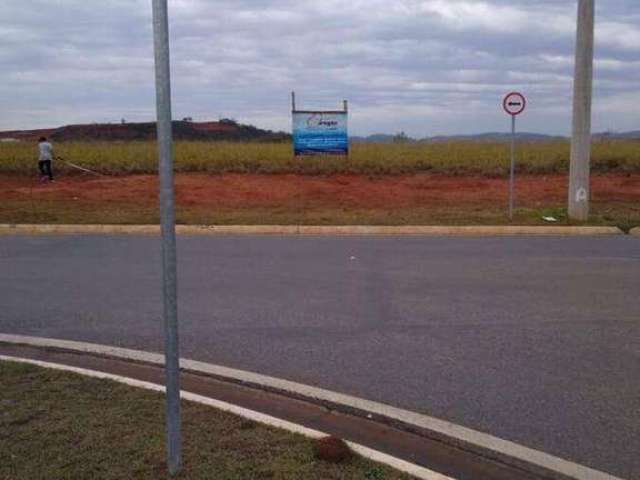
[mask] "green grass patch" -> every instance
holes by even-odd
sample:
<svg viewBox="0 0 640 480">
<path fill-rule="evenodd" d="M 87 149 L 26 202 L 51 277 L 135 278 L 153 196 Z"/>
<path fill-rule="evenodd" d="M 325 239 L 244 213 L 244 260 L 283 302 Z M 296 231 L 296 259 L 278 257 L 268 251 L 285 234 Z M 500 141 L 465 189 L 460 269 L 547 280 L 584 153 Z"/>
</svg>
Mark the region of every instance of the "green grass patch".
<svg viewBox="0 0 640 480">
<path fill-rule="evenodd" d="M 510 224 L 506 215 L 506 205 L 482 204 L 442 205 L 435 207 L 419 207 L 383 209 L 339 208 L 308 206 L 295 207 L 288 205 L 273 207 L 220 208 L 178 205 L 176 209 L 176 223 L 188 225 L 505 225 Z M 79 202 L 63 199 L 30 201 L 26 200 L 5 200 L 0 206 L 0 223 L 69 224 L 156 224 L 160 221 L 156 203 L 90 202 Z M 626 231 L 640 225 L 640 206 L 634 203 L 615 202 L 592 202 L 590 220 L 585 225 L 602 225 L 617 226 Z M 552 216 L 558 220 L 557 225 L 569 225 L 565 206 L 552 203 L 544 206 L 519 207 L 514 210 L 514 225 L 551 225 L 542 219 L 543 216 Z"/>
<path fill-rule="evenodd" d="M 349 158 L 323 157 L 293 158 L 291 145 L 284 143 L 195 142 L 180 141 L 175 143 L 175 168 L 177 172 L 242 173 L 293 173 L 310 175 L 344 173 L 379 175 L 427 172 L 466 175 L 472 174 L 496 176 L 507 176 L 509 169 L 509 144 L 501 143 L 459 141 L 428 144 L 353 144 Z M 125 175 L 129 174 L 152 173 L 157 170 L 157 152 L 155 142 L 80 142 L 60 143 L 55 145 L 56 153 L 71 162 L 107 174 Z M 518 145 L 518 169 L 519 173 L 542 174 L 563 173 L 568 171 L 570 148 L 569 141 L 553 142 L 523 142 Z M 594 172 L 640 172 L 640 141 L 600 141 L 593 144 L 592 165 Z M 0 173 L 33 174 L 36 162 L 36 145 L 17 141 L 16 143 L 0 143 Z"/>
<path fill-rule="evenodd" d="M 113 382 L 12 362 L 0 362 L 0 479 L 22 480 L 53 479 L 168 479 L 165 469 L 164 450 L 163 395 Z M 341 465 L 317 460 L 314 456 L 313 441 L 301 436 L 261 425 L 209 407 L 189 402 L 183 402 L 183 471 L 177 478 L 182 480 L 199 479 L 309 479 L 381 479 L 406 479 L 410 477 L 356 456 Z"/>
</svg>

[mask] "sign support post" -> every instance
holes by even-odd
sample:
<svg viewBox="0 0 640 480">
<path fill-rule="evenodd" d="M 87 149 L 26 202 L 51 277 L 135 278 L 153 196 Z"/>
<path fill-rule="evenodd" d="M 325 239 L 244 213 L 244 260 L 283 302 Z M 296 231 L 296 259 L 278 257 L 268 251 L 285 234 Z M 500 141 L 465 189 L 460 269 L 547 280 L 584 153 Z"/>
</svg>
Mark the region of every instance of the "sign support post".
<svg viewBox="0 0 640 480">
<path fill-rule="evenodd" d="M 170 72 L 170 65 L 167 0 L 152 0 L 154 42 L 157 126 L 157 134 L 159 161 L 160 190 L 159 195 L 162 241 L 163 292 L 164 306 L 165 364 L 166 399 L 165 404 L 166 442 L 167 464 L 170 475 L 176 475 L 181 469 L 181 436 L 179 366 L 177 309 L 177 278 L 173 175 Z"/>
<path fill-rule="evenodd" d="M 509 207 L 508 216 L 510 221 L 513 221 L 514 199 L 515 164 L 516 121 L 516 117 L 524 111 L 526 107 L 526 100 L 524 96 L 517 92 L 513 92 L 504 97 L 503 104 L 503 108 L 511 117 L 511 133 L 510 156 L 510 170 L 509 193 Z"/>
<path fill-rule="evenodd" d="M 516 116 L 511 114 L 511 137 L 510 160 L 510 174 L 509 197 L 509 220 L 512 221 L 513 219 L 514 193 L 515 160 L 515 152 L 516 130 Z"/>
</svg>

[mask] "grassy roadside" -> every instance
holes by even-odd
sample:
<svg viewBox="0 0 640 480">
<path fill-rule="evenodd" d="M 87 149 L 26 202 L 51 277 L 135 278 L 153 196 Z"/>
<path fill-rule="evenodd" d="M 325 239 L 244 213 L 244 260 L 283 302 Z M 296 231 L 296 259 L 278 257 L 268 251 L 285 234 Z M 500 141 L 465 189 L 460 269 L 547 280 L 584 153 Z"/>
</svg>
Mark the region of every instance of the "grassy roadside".
<svg viewBox="0 0 640 480">
<path fill-rule="evenodd" d="M 178 224 L 215 225 L 503 225 L 510 224 L 506 216 L 506 207 L 500 203 L 445 205 L 435 207 L 420 207 L 385 209 L 306 207 L 295 208 L 285 205 L 279 207 L 215 208 L 199 206 L 176 205 L 176 220 Z M 159 220 L 157 204 L 153 202 L 126 203 L 122 202 L 80 202 L 62 199 L 33 202 L 26 200 L 7 200 L 0 203 L 0 223 L 67 224 L 157 224 Z M 598 225 L 617 226 L 626 231 L 640 225 L 640 206 L 635 203 L 615 202 L 592 202 L 590 221 L 585 225 Z M 543 207 L 533 207 L 517 208 L 514 213 L 513 225 L 550 225 L 541 218 L 550 215 L 558 220 L 557 225 L 569 225 L 564 205 L 550 203 Z"/>
<path fill-rule="evenodd" d="M 458 141 L 424 144 L 352 144 L 349 158 L 325 157 L 293 158 L 290 143 L 179 142 L 175 144 L 175 172 L 240 173 L 290 173 L 312 175 L 351 174 L 381 175 L 426 172 L 454 175 L 474 175 L 507 176 L 509 167 L 509 144 L 502 143 Z M 157 171 L 157 155 L 155 142 L 73 142 L 56 144 L 56 153 L 69 161 L 105 174 L 119 175 L 153 173 Z M 519 172 L 525 174 L 540 174 L 563 173 L 568 171 L 570 148 L 569 141 L 553 142 L 523 142 L 518 145 L 517 162 Z M 636 141 L 599 141 L 593 143 L 592 172 L 640 172 L 640 143 Z M 35 168 L 34 144 L 16 141 L 16 143 L 0 143 L 0 173 L 32 174 Z M 64 167 L 59 161 L 55 168 Z"/>
<path fill-rule="evenodd" d="M 73 478 L 110 479 L 166 479 L 164 464 L 163 396 L 157 393 L 133 388 L 113 382 L 83 377 L 79 375 L 10 362 L 0 362 L 0 479 L 20 480 Z M 360 479 L 377 480 L 410 478 L 383 466 L 355 457 L 343 464 L 333 464 L 316 460 L 313 455 L 312 440 L 262 425 L 198 404 L 183 401 L 183 450 L 184 470 L 177 478 L 185 480 L 196 479 Z"/>
</svg>

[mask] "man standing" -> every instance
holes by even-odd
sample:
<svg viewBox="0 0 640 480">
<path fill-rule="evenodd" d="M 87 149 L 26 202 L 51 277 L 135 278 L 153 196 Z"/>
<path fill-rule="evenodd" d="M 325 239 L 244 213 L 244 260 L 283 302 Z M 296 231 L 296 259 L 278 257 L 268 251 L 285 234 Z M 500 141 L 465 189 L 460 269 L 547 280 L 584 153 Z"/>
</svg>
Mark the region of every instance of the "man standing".
<svg viewBox="0 0 640 480">
<path fill-rule="evenodd" d="M 48 176 L 49 181 L 53 182 L 52 166 L 53 154 L 53 148 L 50 142 L 49 143 L 45 137 L 40 137 L 39 142 L 39 160 L 38 165 L 41 175 L 41 181 L 46 181 Z"/>
</svg>

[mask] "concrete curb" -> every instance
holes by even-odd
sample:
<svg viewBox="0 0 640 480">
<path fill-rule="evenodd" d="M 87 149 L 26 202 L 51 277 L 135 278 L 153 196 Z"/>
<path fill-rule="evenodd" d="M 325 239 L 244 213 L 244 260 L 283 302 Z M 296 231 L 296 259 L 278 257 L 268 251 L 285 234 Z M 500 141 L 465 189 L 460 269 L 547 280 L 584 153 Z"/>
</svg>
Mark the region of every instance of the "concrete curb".
<svg viewBox="0 0 640 480">
<path fill-rule="evenodd" d="M 190 392 L 181 391 L 181 399 L 203 404 L 259 423 L 316 439 L 327 436 L 325 433 L 268 415 Z M 384 464 L 422 480 L 454 480 L 454 479 L 398 458 L 353 442 L 346 442 L 355 453 L 376 462 Z M 71 372 L 90 377 L 111 380 L 134 387 L 164 393 L 165 389 L 163 386 L 126 377 L 92 370 L 30 359 L 0 355 L 0 360 L 32 364 L 41 367 Z"/>
<path fill-rule="evenodd" d="M 250 235 L 351 236 L 357 235 L 390 236 L 416 235 L 421 236 L 516 236 L 520 235 L 541 236 L 596 236 L 623 235 L 622 231 L 617 227 L 597 226 L 361 226 L 357 225 L 343 226 L 255 225 L 176 225 L 177 235 Z M 110 225 L 0 224 L 0 235 L 159 235 L 159 225 Z"/>
<path fill-rule="evenodd" d="M 629 235 L 640 237 L 640 227 L 636 227 L 636 228 L 631 229 L 629 233 L 631 234 Z"/>
<path fill-rule="evenodd" d="M 382 421 L 401 427 L 413 432 L 430 436 L 446 443 L 467 449 L 485 457 L 494 459 L 529 471 L 533 470 L 543 475 L 551 473 L 557 478 L 566 478 L 582 480 L 621 480 L 616 477 L 518 444 L 439 419 L 375 402 L 277 378 L 186 359 L 180 359 L 182 371 L 205 374 L 218 378 L 249 385 L 297 398 L 316 402 L 341 411 Z M 160 354 L 80 342 L 16 335 L 0 334 L 0 342 L 11 344 L 50 348 L 117 358 L 137 362 L 164 365 L 164 356 Z"/>
</svg>

